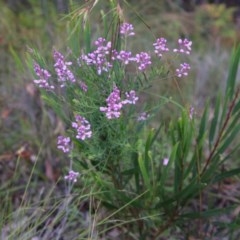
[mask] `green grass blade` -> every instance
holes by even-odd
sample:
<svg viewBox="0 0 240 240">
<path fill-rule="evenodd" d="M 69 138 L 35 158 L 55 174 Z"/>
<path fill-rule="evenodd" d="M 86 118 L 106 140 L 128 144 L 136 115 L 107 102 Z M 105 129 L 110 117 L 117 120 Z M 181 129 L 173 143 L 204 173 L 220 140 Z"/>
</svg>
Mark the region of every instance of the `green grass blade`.
<svg viewBox="0 0 240 240">
<path fill-rule="evenodd" d="M 132 153 L 133 165 L 135 170 L 134 174 L 135 184 L 137 193 L 141 192 L 140 191 L 140 176 L 139 169 L 138 158 L 138 154 L 135 152 Z"/>
<path fill-rule="evenodd" d="M 226 90 L 225 93 L 227 97 L 228 95 L 228 99 L 232 99 L 234 95 L 234 91 L 236 82 L 236 78 L 238 70 L 238 68 L 240 57 L 240 45 L 237 46 L 237 47 L 233 49 L 233 51 L 230 64 L 229 73 L 226 86 Z"/>
<path fill-rule="evenodd" d="M 176 196 L 175 196 L 178 201 L 182 206 L 190 199 L 194 197 L 199 194 L 199 192 L 207 186 L 207 184 L 205 183 L 199 182 L 197 175 L 187 186 L 180 191 L 182 192 L 176 193 Z"/>
<path fill-rule="evenodd" d="M 12 56 L 14 60 L 16 67 L 21 71 L 25 70 L 24 69 L 24 65 L 23 63 L 24 63 L 21 58 L 15 50 L 10 46 L 9 49 Z"/>
<path fill-rule="evenodd" d="M 215 184 L 213 183 L 217 183 L 227 178 L 234 177 L 232 176 L 240 175 L 240 168 L 237 168 L 232 170 L 226 171 L 224 172 L 215 176 L 212 183 Z"/>
<path fill-rule="evenodd" d="M 144 181 L 145 185 L 149 187 L 150 185 L 150 180 L 148 172 L 148 170 L 145 165 L 145 162 L 141 153 L 139 153 L 138 160 L 139 167 Z"/>
<path fill-rule="evenodd" d="M 212 147 L 212 146 L 216 132 L 216 131 L 218 124 L 219 113 L 220 107 L 220 94 L 217 98 L 214 112 L 214 116 L 211 122 L 211 124 L 209 132 L 209 149 L 213 148 Z"/>
<path fill-rule="evenodd" d="M 89 21 L 86 21 L 84 31 L 84 40 L 86 52 L 87 53 L 91 52 L 91 30 Z"/>
<path fill-rule="evenodd" d="M 210 218 L 215 216 L 222 215 L 222 214 L 231 212 L 235 207 L 233 206 L 229 207 L 228 207 L 217 209 L 213 209 L 202 212 L 196 212 L 184 214 L 180 217 L 184 218 L 188 218 L 192 219 L 201 218 Z"/>
<path fill-rule="evenodd" d="M 182 160 L 183 159 L 179 158 L 178 153 L 180 151 L 179 146 L 181 145 L 178 145 L 177 153 L 175 158 L 174 175 L 174 192 L 177 193 L 180 191 L 181 191 L 182 187 L 183 173 L 182 164 Z"/>
<path fill-rule="evenodd" d="M 236 104 L 234 108 L 232 113 L 233 115 L 239 112 L 240 112 L 240 99 Z"/>
<path fill-rule="evenodd" d="M 237 125 L 240 118 L 240 110 L 234 117 L 229 126 L 226 130 L 222 137 L 222 139 L 224 139 L 231 134 L 233 130 L 236 126 Z"/>
<path fill-rule="evenodd" d="M 166 182 L 167 178 L 168 180 L 170 169 L 171 171 L 172 165 L 175 162 L 176 156 L 177 151 L 179 143 L 176 143 L 175 146 L 173 146 L 169 160 L 168 164 L 164 167 L 163 168 L 161 179 L 160 182 L 161 180 L 160 190 L 164 190 Z"/>
<path fill-rule="evenodd" d="M 203 115 L 201 119 L 199 130 L 199 134 L 197 138 L 197 142 L 200 142 L 204 136 L 206 129 L 208 119 L 209 105 L 207 104 L 204 111 Z"/>
<path fill-rule="evenodd" d="M 232 131 L 228 138 L 226 139 L 218 150 L 216 154 L 222 154 L 229 146 L 230 148 L 233 141 L 236 137 L 238 134 L 240 130 L 240 125 L 236 125 L 234 129 Z"/>
</svg>

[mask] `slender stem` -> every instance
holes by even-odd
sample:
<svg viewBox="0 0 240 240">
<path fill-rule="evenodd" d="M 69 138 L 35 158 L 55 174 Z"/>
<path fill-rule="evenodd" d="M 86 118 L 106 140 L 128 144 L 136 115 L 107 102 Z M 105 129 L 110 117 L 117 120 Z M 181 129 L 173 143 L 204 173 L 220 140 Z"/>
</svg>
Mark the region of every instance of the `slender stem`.
<svg viewBox="0 0 240 240">
<path fill-rule="evenodd" d="M 178 91 L 183 103 L 184 103 L 185 106 L 186 104 L 186 102 L 182 94 L 182 92 L 178 82 L 176 79 L 177 78 L 174 78 L 174 82 L 177 88 L 177 92 Z"/>
</svg>

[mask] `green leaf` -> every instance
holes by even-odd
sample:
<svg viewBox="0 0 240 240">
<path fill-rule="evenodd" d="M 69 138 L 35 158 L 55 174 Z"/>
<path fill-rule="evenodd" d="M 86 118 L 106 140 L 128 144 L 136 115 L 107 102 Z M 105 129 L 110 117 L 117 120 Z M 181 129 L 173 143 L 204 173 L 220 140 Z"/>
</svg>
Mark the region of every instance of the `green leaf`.
<svg viewBox="0 0 240 240">
<path fill-rule="evenodd" d="M 135 184 L 137 193 L 140 193 L 140 180 L 139 171 L 138 158 L 138 154 L 137 152 L 133 152 L 132 155 L 133 164 L 134 168 L 136 171 L 134 173 Z"/>
<path fill-rule="evenodd" d="M 226 117 L 228 109 L 229 103 L 227 97 L 225 97 L 224 100 L 225 100 L 222 107 L 220 118 L 219 124 L 219 128 L 221 128 L 222 125 L 223 127 L 224 122 L 226 119 Z"/>
<path fill-rule="evenodd" d="M 229 126 L 225 131 L 224 135 L 223 133 L 222 139 L 226 139 L 228 135 L 229 136 L 232 132 L 233 130 L 234 132 L 234 129 L 237 125 L 240 118 L 240 110 L 234 117 Z"/>
<path fill-rule="evenodd" d="M 225 93 L 228 99 L 231 100 L 234 96 L 234 91 L 236 82 L 236 78 L 238 70 L 238 68 L 240 57 L 240 45 L 239 45 L 235 48 L 234 48 L 232 53 L 230 65 L 228 78 L 227 81 L 226 89 Z"/>
<path fill-rule="evenodd" d="M 212 182 L 213 184 L 216 183 L 217 183 L 225 179 L 225 178 L 229 178 L 235 176 L 235 175 L 239 175 L 240 173 L 240 168 L 238 168 L 228 171 L 226 171 L 222 173 L 215 176 Z"/>
<path fill-rule="evenodd" d="M 170 175 L 169 174 L 171 167 L 172 169 L 172 164 L 175 162 L 177 151 L 179 144 L 180 143 L 176 143 L 173 147 L 171 153 L 168 164 L 165 166 L 163 166 L 163 168 L 162 175 L 160 179 L 161 183 L 160 188 L 161 191 L 164 191 L 165 186 L 166 188 L 166 183 L 167 177 L 168 179 Z"/>
<path fill-rule="evenodd" d="M 176 197 L 182 206 L 183 205 L 189 200 L 197 195 L 202 189 L 206 188 L 207 184 L 202 182 L 199 182 L 198 176 L 197 176 L 189 183 L 188 183 L 186 187 L 181 190 L 176 196 Z"/>
<path fill-rule="evenodd" d="M 211 124 L 209 132 L 209 149 L 213 148 L 212 147 L 212 145 L 215 135 L 218 124 L 218 120 L 220 107 L 220 95 L 219 95 L 216 100 L 215 108 L 214 112 L 214 116 L 211 122 Z"/>
<path fill-rule="evenodd" d="M 86 53 L 92 52 L 91 51 L 91 33 L 90 24 L 88 20 L 86 20 L 84 31 L 84 38 Z"/>
<path fill-rule="evenodd" d="M 176 154 L 174 164 L 175 162 L 174 169 L 174 192 L 177 193 L 180 191 L 181 191 L 182 187 L 183 177 L 182 160 L 181 159 L 178 155 L 180 144 L 181 143 L 179 143 Z"/>
<path fill-rule="evenodd" d="M 147 140 L 145 144 L 145 158 L 147 161 L 148 157 L 148 153 L 149 153 L 153 140 L 152 142 L 153 136 L 153 131 L 155 130 L 151 129 L 149 132 Z M 146 166 L 147 168 L 147 165 Z"/>
<path fill-rule="evenodd" d="M 17 54 L 17 53 L 10 45 L 9 49 L 12 56 L 18 69 L 21 71 L 25 70 L 24 69 L 24 67 L 22 59 L 21 59 L 19 54 Z"/>
<path fill-rule="evenodd" d="M 160 125 L 157 130 L 156 132 L 155 130 L 155 133 L 152 138 L 150 144 L 150 148 L 157 139 L 157 135 L 158 136 L 162 127 L 162 125 Z"/>
<path fill-rule="evenodd" d="M 213 162 L 212 160 L 211 163 L 202 175 L 201 178 L 202 181 L 209 185 L 211 182 L 218 169 L 219 164 L 220 160 L 220 156 L 219 158 L 216 157 Z"/>
<path fill-rule="evenodd" d="M 216 154 L 222 154 L 229 146 L 230 148 L 233 141 L 236 137 L 240 130 L 240 125 L 236 125 L 234 129 L 232 131 L 229 137 L 224 141 L 223 142 L 223 143 L 218 150 Z"/>
<path fill-rule="evenodd" d="M 209 106 L 208 103 L 205 107 L 203 115 L 201 119 L 199 130 L 199 134 L 197 138 L 197 142 L 199 142 L 203 139 L 206 129 L 208 118 Z"/>
<path fill-rule="evenodd" d="M 240 99 L 234 107 L 232 114 L 233 115 L 236 113 L 238 113 L 240 109 Z"/>
<path fill-rule="evenodd" d="M 146 167 L 145 162 L 141 153 L 139 153 L 138 158 L 138 162 L 139 166 L 144 182 L 146 185 L 147 186 L 149 187 L 150 185 L 150 181 L 148 173 L 148 169 Z"/>
<path fill-rule="evenodd" d="M 188 218 L 192 219 L 201 218 L 210 218 L 218 215 L 222 215 L 222 214 L 231 212 L 236 207 L 230 206 L 232 207 L 228 207 L 217 209 L 213 209 L 202 212 L 197 212 L 189 213 L 181 215 L 181 218 Z"/>
</svg>

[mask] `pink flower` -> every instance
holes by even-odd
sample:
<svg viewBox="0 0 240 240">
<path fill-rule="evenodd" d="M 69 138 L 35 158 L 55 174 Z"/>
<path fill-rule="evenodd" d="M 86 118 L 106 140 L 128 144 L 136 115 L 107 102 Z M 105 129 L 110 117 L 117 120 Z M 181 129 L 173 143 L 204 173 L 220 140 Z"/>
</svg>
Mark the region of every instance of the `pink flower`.
<svg viewBox="0 0 240 240">
<path fill-rule="evenodd" d="M 124 50 L 120 51 L 116 58 L 121 61 L 126 65 L 131 61 L 134 59 L 131 57 L 132 52 L 131 54 L 131 52 L 123 51 Z"/>
<path fill-rule="evenodd" d="M 145 112 L 141 112 L 143 113 L 140 113 L 137 119 L 137 121 L 144 121 L 151 116 Z"/>
<path fill-rule="evenodd" d="M 163 165 L 166 166 L 167 166 L 169 162 L 169 158 L 164 158 L 163 161 Z"/>
<path fill-rule="evenodd" d="M 119 118 L 121 113 L 122 104 L 120 96 L 120 90 L 115 86 L 112 92 L 108 97 L 106 100 L 107 104 L 107 107 L 100 107 L 100 111 L 103 112 L 105 112 L 106 116 L 108 119 Z"/>
<path fill-rule="evenodd" d="M 72 72 L 69 68 L 68 66 L 72 65 L 72 62 L 66 62 L 64 56 L 59 52 L 55 50 L 54 51 L 53 56 L 55 61 L 54 68 L 55 66 L 55 71 L 58 77 L 58 81 L 62 83 L 61 86 L 62 87 L 66 86 L 65 85 L 65 82 L 68 81 L 72 82 L 72 83 L 76 82 L 76 80 L 73 73 Z"/>
<path fill-rule="evenodd" d="M 58 139 L 57 144 L 58 144 L 57 148 L 61 150 L 65 153 L 69 152 L 70 150 L 70 139 L 69 137 L 59 136 L 58 135 Z"/>
<path fill-rule="evenodd" d="M 180 39 L 178 40 L 179 48 L 177 49 L 172 50 L 175 52 L 177 52 L 184 53 L 188 55 L 190 54 L 191 50 L 192 41 L 189 41 L 189 40 L 185 38 L 184 40 Z"/>
<path fill-rule="evenodd" d="M 77 182 L 77 177 L 79 176 L 79 172 L 75 172 L 72 170 L 70 170 L 68 174 L 68 175 L 65 176 L 64 179 L 70 181 L 75 182 L 73 183 Z"/>
<path fill-rule="evenodd" d="M 123 23 L 120 27 L 120 33 L 125 36 L 131 36 L 135 35 L 133 25 L 128 23 Z"/>
<path fill-rule="evenodd" d="M 136 54 L 135 60 L 138 64 L 138 68 L 140 71 L 144 71 L 150 64 L 151 66 L 151 58 L 149 54 L 145 52 L 140 52 L 142 53 Z"/>
<path fill-rule="evenodd" d="M 155 49 L 154 53 L 155 52 L 159 57 L 162 57 L 162 53 L 165 52 L 169 51 L 169 49 L 166 45 L 167 41 L 165 38 L 158 38 L 156 42 L 153 45 Z"/>
<path fill-rule="evenodd" d="M 190 65 L 186 63 L 182 63 L 184 64 L 180 64 L 180 68 L 176 69 L 176 74 L 178 77 L 187 76 L 190 69 Z"/>
<path fill-rule="evenodd" d="M 49 79 L 51 76 L 51 74 L 46 70 L 41 68 L 39 64 L 35 63 L 34 65 L 34 69 L 35 73 L 39 78 L 40 79 L 35 79 L 34 82 L 39 88 L 42 88 L 46 90 L 50 90 L 55 88 L 54 86 L 49 83 Z"/>
<path fill-rule="evenodd" d="M 86 84 L 82 81 L 80 81 L 80 88 L 85 92 L 87 92 L 88 88 Z"/>
<path fill-rule="evenodd" d="M 132 89 L 129 93 L 127 92 L 125 93 L 126 99 L 122 101 L 122 104 L 136 104 L 136 102 L 137 102 L 139 98 L 136 96 L 136 92 L 133 90 Z"/>
<path fill-rule="evenodd" d="M 91 138 L 92 134 L 91 127 L 88 121 L 83 117 L 79 115 L 75 115 L 77 116 L 75 118 L 76 122 L 72 122 L 72 127 L 76 129 L 77 131 L 77 133 L 76 138 L 79 139 L 84 140 L 88 138 Z"/>
<path fill-rule="evenodd" d="M 103 71 L 108 72 L 112 65 L 108 60 L 108 57 L 110 53 L 111 47 L 111 42 L 107 42 L 106 39 L 99 37 L 95 42 L 96 47 L 97 45 L 97 49 L 91 53 L 86 54 L 88 55 L 83 54 L 80 58 L 81 59 L 88 65 L 92 65 L 96 66 L 98 74 L 101 75 Z"/>
</svg>

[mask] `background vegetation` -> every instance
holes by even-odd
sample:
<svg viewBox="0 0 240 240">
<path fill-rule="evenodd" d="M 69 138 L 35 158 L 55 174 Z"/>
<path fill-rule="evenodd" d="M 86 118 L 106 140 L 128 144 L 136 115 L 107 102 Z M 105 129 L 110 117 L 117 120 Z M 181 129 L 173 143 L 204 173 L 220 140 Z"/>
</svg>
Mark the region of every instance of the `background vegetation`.
<svg viewBox="0 0 240 240">
<path fill-rule="evenodd" d="M 26 63 L 26 52 L 33 48 L 40 50 L 41 55 L 49 62 L 53 48 L 66 50 L 67 43 L 71 42 L 73 25 L 77 23 L 84 7 L 80 8 L 86 1 L 69 1 L 69 5 L 60 8 L 48 1 L 30 1 L 23 7 L 10 7 L 1 0 L 0 5 L 0 62 L 0 138 L 2 139 L 0 147 L 0 201 L 2 207 L 0 211 L 0 227 L 3 239 L 49 239 L 117 239 L 123 239 L 124 233 L 132 228 L 129 239 L 138 239 L 137 231 L 129 222 L 127 230 L 124 224 L 115 224 L 105 208 L 99 206 L 99 202 L 94 199 L 95 188 L 89 194 L 89 188 L 83 185 L 76 194 L 70 195 L 71 188 L 62 180 L 67 164 L 65 157 L 56 149 L 56 137 L 65 131 L 63 122 L 43 101 L 38 90 L 32 82 L 32 75 Z M 147 50 L 155 36 L 163 36 L 170 40 L 170 46 L 181 36 L 190 38 L 193 42 L 193 52 L 191 56 L 192 70 L 191 76 L 181 81 L 178 86 L 174 81 L 158 81 L 154 86 L 154 90 L 147 100 L 155 102 L 155 95 L 171 97 L 183 105 L 191 104 L 195 107 L 197 116 L 202 116 L 206 99 L 210 99 L 209 112 L 213 114 L 217 101 L 217 95 L 219 91 L 224 91 L 228 72 L 231 52 L 232 47 L 239 41 L 239 26 L 233 20 L 234 8 L 227 8 L 223 5 L 214 5 L 206 4 L 198 6 L 192 11 L 185 11 L 181 6 L 180 1 L 141 1 L 129 1 L 131 5 L 122 4 L 125 19 L 134 24 L 137 36 L 143 36 L 135 40 L 131 47 L 138 50 L 143 48 Z M 216 216 L 210 212 L 208 216 L 213 218 L 205 225 L 196 217 L 193 228 L 189 228 L 187 222 L 182 221 L 179 225 L 170 227 L 159 238 L 175 239 L 201 237 L 205 239 L 218 239 L 226 235 L 230 239 L 237 239 L 239 223 L 239 208 L 232 208 L 235 211 L 221 212 Z M 212 184 L 202 196 L 202 208 L 208 203 L 209 193 L 215 196 L 212 206 L 223 208 L 239 204 L 239 175 L 227 178 L 218 185 Z M 100 1 L 90 12 L 90 22 L 94 29 L 92 37 L 96 40 L 103 27 L 101 20 L 101 10 L 107 13 L 110 9 L 106 1 Z M 177 110 L 170 105 L 162 109 L 158 119 L 165 122 L 178 117 Z M 235 167 L 239 166 L 237 151 L 223 168 Z M 199 198 L 187 205 L 189 209 L 198 209 Z M 220 229 L 220 235 L 214 237 L 215 232 L 214 228 Z M 62 14 L 68 12 L 67 16 Z M 236 80 L 240 79 L 238 74 Z M 91 2 L 85 5 L 90 6 Z M 213 224 L 218 221 L 218 225 Z"/>
</svg>

